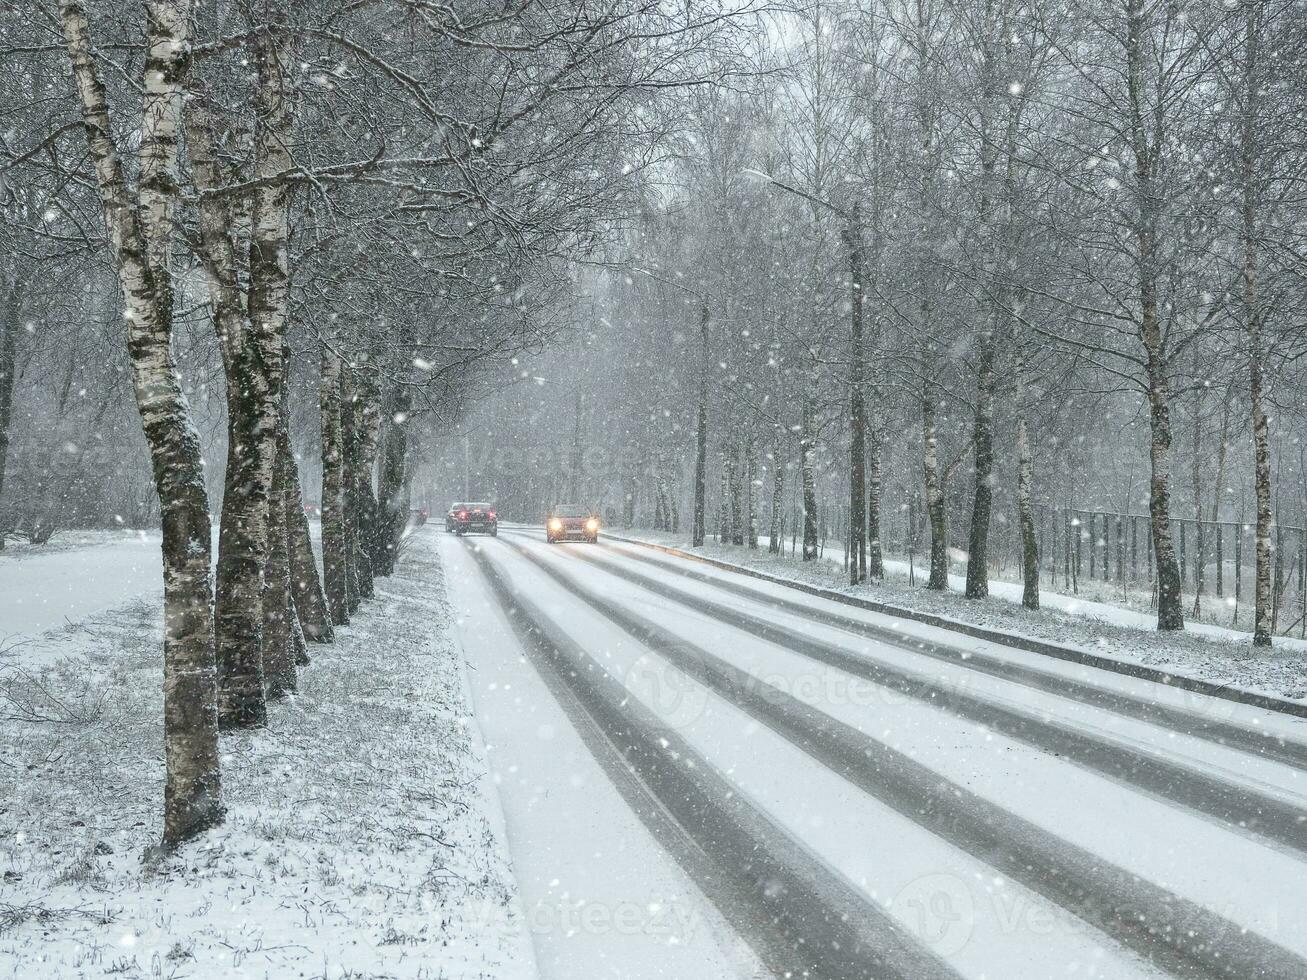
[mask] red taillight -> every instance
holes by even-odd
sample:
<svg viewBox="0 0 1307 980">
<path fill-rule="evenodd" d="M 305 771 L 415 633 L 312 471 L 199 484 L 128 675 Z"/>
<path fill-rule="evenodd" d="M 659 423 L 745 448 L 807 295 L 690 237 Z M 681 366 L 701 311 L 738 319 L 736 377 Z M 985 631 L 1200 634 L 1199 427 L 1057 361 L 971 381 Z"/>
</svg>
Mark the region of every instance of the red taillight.
<svg viewBox="0 0 1307 980">
<path fill-rule="evenodd" d="M 494 511 L 493 510 L 488 513 L 488 517 L 491 519 L 495 519 L 496 515 Z"/>
</svg>

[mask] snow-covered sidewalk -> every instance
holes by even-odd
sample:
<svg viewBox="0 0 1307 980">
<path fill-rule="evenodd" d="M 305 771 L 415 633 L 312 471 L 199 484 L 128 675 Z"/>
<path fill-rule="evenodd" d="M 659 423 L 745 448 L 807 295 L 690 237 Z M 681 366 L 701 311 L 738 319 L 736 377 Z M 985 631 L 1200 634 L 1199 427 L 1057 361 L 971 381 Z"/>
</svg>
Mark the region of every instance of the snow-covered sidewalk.
<svg viewBox="0 0 1307 980">
<path fill-rule="evenodd" d="M 1271 651 L 1253 649 L 1249 634 L 1212 624 L 1188 623 L 1183 633 L 1158 633 L 1153 616 L 1143 612 L 1046 590 L 1041 591 L 1041 610 L 1031 611 L 1021 607 L 1021 586 L 992 581 L 989 601 L 972 601 L 962 597 L 963 577 L 950 575 L 950 592 L 941 594 L 922 589 L 925 572 L 918 564 L 915 586 L 909 584 L 907 562 L 887 560 L 885 581 L 849 587 L 841 563 L 842 553 L 828 544 L 823 560 L 805 563 L 794 557 L 767 554 L 765 538 L 757 551 L 709 542 L 699 549 L 691 549 L 685 536 L 639 530 L 617 532 L 615 537 L 665 546 L 904 609 L 1079 649 L 1091 653 L 1262 694 L 1307 701 L 1307 641 L 1277 636 Z"/>
<path fill-rule="evenodd" d="M 431 529 L 421 529 L 408 541 L 403 562 L 331 646 L 310 647 L 313 664 L 300 670 L 300 694 L 273 707 L 269 729 L 224 737 L 223 774 L 228 821 L 159 867 L 144 865 L 140 856 L 160 837 L 162 779 L 160 610 L 153 594 L 55 634 L 67 658 L 18 670 L 10 657 L 0 700 L 0 977 L 61 976 L 186 977 L 532 977 L 535 969 L 503 843 L 496 798 L 485 789 L 485 761 L 473 732 Z M 115 549 L 76 552 L 88 569 Z M 15 721 L 25 703 L 40 720 Z M 48 652 L 53 638 L 41 636 L 35 645 Z"/>
</svg>

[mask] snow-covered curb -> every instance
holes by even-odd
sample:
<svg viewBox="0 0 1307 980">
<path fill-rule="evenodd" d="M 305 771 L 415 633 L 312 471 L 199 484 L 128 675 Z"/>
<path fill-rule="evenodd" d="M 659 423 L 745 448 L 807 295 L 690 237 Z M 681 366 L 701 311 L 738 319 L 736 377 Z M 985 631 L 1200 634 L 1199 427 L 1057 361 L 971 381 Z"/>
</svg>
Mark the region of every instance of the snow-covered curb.
<svg viewBox="0 0 1307 980">
<path fill-rule="evenodd" d="M 269 729 L 224 737 L 224 792 L 228 821 L 160 867 L 144 866 L 139 856 L 159 837 L 162 779 L 159 610 L 155 599 L 140 599 L 87 631 L 65 634 L 71 657 L 19 677 L 11 665 L 7 681 L 33 694 L 51 720 L 0 723 L 0 976 L 249 976 L 527 977 L 535 975 L 524 925 L 514 913 L 515 887 L 469 717 L 458 649 L 451 639 L 442 577 L 431 533 L 418 532 L 409 542 L 401 566 L 330 647 L 313 647 L 296 697 L 273 707 Z M 62 703 L 40 699 L 38 685 Z"/>
<path fill-rule="evenodd" d="M 954 594 L 929 593 L 896 581 L 892 574 L 883 584 L 850 587 L 840 581 L 838 567 L 813 563 L 804 566 L 792 559 L 714 546 L 693 550 L 672 543 L 605 532 L 608 538 L 684 557 L 846 604 L 1064 660 L 1299 717 L 1307 717 L 1307 658 L 1295 643 L 1288 649 L 1266 654 L 1214 635 L 1214 627 L 1197 634 L 1163 634 L 1052 610 L 1029 611 L 1005 602 L 975 603 Z"/>
</svg>

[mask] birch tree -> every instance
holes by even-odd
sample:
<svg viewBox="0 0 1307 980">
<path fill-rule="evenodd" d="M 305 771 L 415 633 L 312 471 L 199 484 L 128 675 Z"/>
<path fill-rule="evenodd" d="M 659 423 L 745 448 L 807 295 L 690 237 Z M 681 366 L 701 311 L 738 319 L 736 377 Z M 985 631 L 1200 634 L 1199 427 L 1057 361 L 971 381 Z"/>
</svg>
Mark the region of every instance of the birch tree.
<svg viewBox="0 0 1307 980">
<path fill-rule="evenodd" d="M 142 67 L 138 165 L 135 188 L 128 183 L 106 86 L 83 0 L 61 0 L 59 13 L 104 219 L 125 302 L 124 317 L 138 408 L 151 455 L 163 526 L 164 608 L 164 714 L 166 771 L 163 844 L 171 848 L 221 821 L 223 813 L 218 755 L 216 683 L 211 611 L 210 520 L 198 440 L 172 355 L 174 288 L 171 264 L 173 221 L 179 198 L 178 149 L 189 64 L 190 4 L 184 0 L 151 0 L 146 5 L 147 54 Z"/>
</svg>

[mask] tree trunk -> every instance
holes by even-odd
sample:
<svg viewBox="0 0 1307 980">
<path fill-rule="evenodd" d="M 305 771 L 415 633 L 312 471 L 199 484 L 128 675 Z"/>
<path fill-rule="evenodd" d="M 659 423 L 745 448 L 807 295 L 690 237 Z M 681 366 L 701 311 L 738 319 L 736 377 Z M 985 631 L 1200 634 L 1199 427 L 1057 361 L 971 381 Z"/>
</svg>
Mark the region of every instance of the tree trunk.
<svg viewBox="0 0 1307 980">
<path fill-rule="evenodd" d="M 743 484 L 747 475 L 745 463 L 741 460 L 740 448 L 738 443 L 731 449 L 730 482 L 731 514 L 730 539 L 733 545 L 742 546 L 745 542 L 745 501 Z"/>
<path fill-rule="evenodd" d="M 754 551 L 758 548 L 758 528 L 757 459 L 756 440 L 751 434 L 746 441 L 746 499 L 747 503 L 746 518 L 746 545 Z"/>
<path fill-rule="evenodd" d="M 234 246 L 229 233 L 230 216 L 219 202 L 208 202 L 202 211 L 203 239 L 209 254 L 211 294 L 215 305 L 215 323 L 227 347 L 229 447 L 220 538 L 216 610 L 220 725 L 230 728 L 265 722 L 266 652 L 284 675 L 285 648 L 289 633 L 288 573 L 284 561 L 272 553 L 284 551 L 284 501 L 276 491 L 282 399 L 285 314 L 288 286 L 287 247 L 288 189 L 268 179 L 288 169 L 289 157 L 285 147 L 290 124 L 286 75 L 271 31 L 259 36 L 256 57 L 258 78 L 255 175 L 266 180 L 252 193 L 247 303 L 248 329 L 244 329 L 233 295 L 239 292 Z M 218 182 L 208 116 L 198 114 L 192 131 L 196 139 L 199 184 L 213 186 Z M 287 581 L 268 582 L 268 574 L 284 575 Z M 285 688 L 285 677 L 277 680 L 277 689 Z"/>
<path fill-rule="evenodd" d="M 1254 449 L 1254 484 L 1256 507 L 1255 552 L 1255 599 L 1253 645 L 1270 646 L 1272 642 L 1273 607 L 1271 553 L 1272 498 L 1269 423 L 1265 407 L 1261 326 L 1257 292 L 1256 246 L 1246 235 L 1244 262 L 1244 301 L 1249 350 L 1249 387 Z"/>
<path fill-rule="evenodd" d="M 583 490 L 584 438 L 583 412 L 584 408 L 584 390 L 578 383 L 575 393 L 574 418 L 574 429 L 569 464 L 569 499 L 580 504 Z"/>
<path fill-rule="evenodd" d="M 881 523 L 883 485 L 882 468 L 883 436 L 878 421 L 870 427 L 868 445 L 867 486 L 867 575 L 873 581 L 878 582 L 883 580 L 885 572 L 884 568 Z"/>
<path fill-rule="evenodd" d="M 386 428 L 383 446 L 378 493 L 381 516 L 379 523 L 379 561 L 374 570 L 377 575 L 388 575 L 393 572 L 408 518 L 408 488 L 411 476 L 407 466 L 409 439 L 407 423 L 411 404 L 411 394 L 408 385 L 401 382 L 391 402 L 390 423 Z"/>
<path fill-rule="evenodd" d="M 345 544 L 345 570 L 346 602 L 349 615 L 356 613 L 360 604 L 358 573 L 358 565 L 361 548 L 359 532 L 359 500 L 358 496 L 360 435 L 361 421 L 357 408 L 353 365 L 343 364 L 341 375 L 341 453 L 343 474 L 342 485 Z"/>
<path fill-rule="evenodd" d="M 339 626 L 349 624 L 344 486 L 345 476 L 343 445 L 341 397 L 341 362 L 336 353 L 324 344 L 321 356 L 321 373 L 319 395 L 321 422 L 322 466 L 322 497 L 321 504 L 322 546 L 325 596 L 332 623 Z"/>
<path fill-rule="evenodd" d="M 966 572 L 965 596 L 971 600 L 988 596 L 988 538 L 992 506 L 993 472 L 993 425 L 995 376 L 994 367 L 994 340 L 993 321 L 987 318 L 985 328 L 978 339 L 978 376 L 973 428 L 975 480 Z"/>
<path fill-rule="evenodd" d="M 359 440 L 354 475 L 359 546 L 356 556 L 359 593 L 364 599 L 374 596 L 374 562 L 377 513 L 377 501 L 373 486 L 373 476 L 380 433 L 381 415 L 375 381 L 360 375 L 357 379 L 358 399 L 356 413 L 358 419 Z"/>
<path fill-rule="evenodd" d="M 926 588 L 945 592 L 948 588 L 949 559 L 947 545 L 946 503 L 938 460 L 936 409 L 934 397 L 927 389 L 923 389 L 921 402 L 923 433 L 923 470 L 925 501 L 931 534 L 930 553 L 930 569 Z"/>
<path fill-rule="evenodd" d="M 130 198 L 112 137 L 113 129 L 82 0 L 61 0 L 60 15 L 110 243 L 125 300 L 128 341 L 137 404 L 151 456 L 162 521 L 162 552 L 164 575 L 164 749 L 166 770 L 163 845 L 172 848 L 222 820 L 212 611 L 211 532 L 200 444 L 172 355 L 173 295 L 169 251 L 177 193 L 177 148 L 184 103 L 190 9 L 183 0 L 154 0 L 148 4 L 148 51 L 143 67 L 144 88 L 142 121 L 139 130 L 140 160 L 139 187 L 135 203 Z"/>
<path fill-rule="evenodd" d="M 215 594 L 215 633 L 219 683 L 219 719 L 223 728 L 262 723 L 264 716 L 263 629 L 264 557 L 267 545 L 268 489 L 260 480 L 264 442 L 261 436 L 262 402 L 267 381 L 250 328 L 234 231 L 237 223 L 225 198 L 211 195 L 200 199 L 199 213 L 200 258 L 206 270 L 213 321 L 223 359 L 226 387 L 228 452 L 225 467 Z M 215 146 L 216 123 L 209 98 L 202 87 L 196 87 L 187 116 L 188 148 L 193 179 L 198 190 L 210 191 L 222 186 L 222 172 Z"/>
<path fill-rule="evenodd" d="M 802 402 L 800 444 L 801 485 L 803 508 L 803 534 L 802 561 L 809 561 L 818 558 L 818 519 L 815 484 L 815 407 L 811 393 L 805 389 Z"/>
<path fill-rule="evenodd" d="M 288 348 L 285 335 L 289 285 L 288 248 L 290 186 L 271 179 L 291 168 L 288 141 L 293 127 L 290 72 L 293 55 L 289 33 L 268 29 L 258 34 L 255 49 L 258 86 L 256 94 L 255 177 L 265 181 L 252 194 L 248 306 L 252 339 L 266 378 L 260 432 L 263 444 L 260 456 L 267 459 L 267 530 L 263 590 L 264 672 L 269 696 L 280 696 L 296 689 L 295 652 L 292 645 L 293 628 L 286 503 L 287 462 L 280 451 L 288 419 L 284 390 Z"/>
<path fill-rule="evenodd" d="M 1032 499 L 1033 479 L 1033 461 L 1028 429 L 1024 390 L 1026 365 L 1024 348 L 1021 335 L 1021 320 L 1019 314 L 1011 318 L 1012 339 L 1014 362 L 1014 404 L 1016 416 L 1017 506 L 1022 545 L 1023 591 L 1022 605 L 1031 610 L 1039 608 L 1039 550 Z"/>
<path fill-rule="evenodd" d="M 1149 506 L 1152 528 L 1152 540 L 1157 572 L 1158 604 L 1158 630 L 1182 630 L 1184 623 L 1181 601 L 1181 576 L 1174 549 L 1170 522 L 1169 457 L 1171 439 L 1168 384 L 1155 361 L 1149 360 L 1150 445 L 1151 473 Z M 1144 307 L 1144 322 L 1154 321 L 1151 330 L 1156 330 L 1156 304 L 1152 301 Z"/>
<path fill-rule="evenodd" d="M 1206 549 L 1206 537 L 1203 524 L 1202 477 L 1201 455 L 1202 449 L 1202 414 L 1203 394 L 1201 388 L 1195 395 L 1193 411 L 1191 468 L 1191 482 L 1193 497 L 1195 525 L 1194 598 L 1192 614 L 1195 618 L 1201 614 L 1201 599 L 1205 581 Z"/>
<path fill-rule="evenodd" d="M 300 494 L 297 465 L 290 451 L 289 432 L 290 406 L 288 386 L 283 383 L 281 397 L 281 421 L 279 426 L 274 493 L 272 511 L 279 514 L 281 526 L 270 550 L 269 571 L 269 591 L 265 591 L 265 645 L 272 644 L 273 662 L 264 656 L 270 698 L 297 689 L 296 667 L 309 664 L 304 628 L 300 619 L 297 594 L 305 589 L 295 581 L 296 524 L 305 518 Z M 268 624 L 268 613 L 273 607 L 285 617 L 285 627 L 278 623 Z M 314 590 L 318 591 L 316 567 L 310 550 L 309 561 Z M 289 365 L 289 344 L 283 335 L 283 364 Z M 284 632 L 285 661 L 281 661 L 281 636 Z"/>
<path fill-rule="evenodd" d="M 290 601 L 291 616 L 290 614 L 291 631 L 290 642 L 292 661 L 297 668 L 309 665 L 310 661 L 307 650 L 307 642 L 294 598 L 292 593 Z"/>
<path fill-rule="evenodd" d="M 999 67 L 994 46 L 1004 31 L 993 18 L 1002 16 L 996 3 L 985 3 L 980 39 L 980 142 L 981 182 L 978 215 L 982 239 L 982 286 L 985 296 L 976 337 L 977 361 L 976 395 L 973 420 L 974 484 L 964 594 L 969 600 L 988 597 L 988 539 L 992 514 L 993 477 L 993 422 L 996 378 L 994 367 L 997 330 L 1004 313 L 1004 283 L 998 272 L 999 253 L 1003 251 L 1005 230 L 998 212 L 999 197 L 995 184 L 998 173 L 998 144 L 996 136 Z"/>
<path fill-rule="evenodd" d="M 769 544 L 768 553 L 773 554 L 781 554 L 783 546 L 782 534 L 783 530 L 784 484 L 784 468 L 781 446 L 778 441 L 773 447 L 773 475 L 771 502 L 771 511 L 769 529 Z"/>
<path fill-rule="evenodd" d="M 228 458 L 225 472 L 217 568 L 215 618 L 219 688 L 219 721 L 224 728 L 263 724 L 267 716 L 264 701 L 263 614 L 264 566 L 267 554 L 270 480 L 265 477 L 262 450 L 261 382 L 252 375 L 249 358 L 241 351 L 228 380 Z"/>
<path fill-rule="evenodd" d="M 294 457 L 287 432 L 283 429 L 281 455 L 287 462 L 287 513 L 289 544 L 289 557 L 292 592 L 303 634 L 308 641 L 326 643 L 333 642 L 334 633 L 311 541 L 308 516 L 305 512 L 297 462 Z"/>
<path fill-rule="evenodd" d="M 1232 410 L 1233 379 L 1223 399 L 1222 416 L 1213 496 L 1210 512 L 1210 519 L 1216 536 L 1215 543 L 1215 565 L 1216 569 L 1215 590 L 1218 597 L 1223 595 L 1224 572 L 1223 529 L 1220 523 L 1222 494 L 1225 483 L 1229 444 L 1229 433 Z"/>
<path fill-rule="evenodd" d="M 264 435 L 268 375 L 249 323 L 230 209 L 221 198 L 209 196 L 200 202 L 199 229 L 214 324 L 223 357 L 226 389 L 228 447 L 220 525 L 215 598 L 215 632 L 219 687 L 219 721 L 224 729 L 264 723 L 263 610 L 264 573 L 272 465 L 263 456 L 268 447 Z M 222 182 L 213 133 L 215 125 L 206 95 L 197 92 L 188 116 L 188 139 L 193 179 L 200 190 L 216 189 Z"/>
<path fill-rule="evenodd" d="M 1157 250 L 1157 231 L 1160 218 L 1154 167 L 1155 145 L 1164 145 L 1145 129 L 1149 121 L 1160 117 L 1144 104 L 1147 14 L 1143 0 L 1126 0 L 1127 30 L 1126 40 L 1127 78 L 1131 106 L 1130 141 L 1135 163 L 1135 199 L 1134 230 L 1138 255 L 1137 264 L 1140 338 L 1146 354 L 1146 377 L 1150 416 L 1150 508 L 1153 549 L 1157 568 L 1158 630 L 1181 630 L 1184 624 L 1181 600 L 1182 581 L 1172 542 L 1170 522 L 1170 451 L 1172 438 L 1169 403 L 1169 385 L 1159 317 Z"/>
<path fill-rule="evenodd" d="M 845 236 L 849 255 L 851 306 L 850 348 L 850 526 L 845 545 L 850 549 L 848 565 L 850 584 L 857 584 L 865 579 L 867 574 L 866 529 L 866 421 L 864 383 L 864 264 L 860 208 L 855 202 Z"/>
<path fill-rule="evenodd" d="M 1262 82 L 1260 64 L 1263 7 L 1251 4 L 1245 11 L 1245 31 L 1242 72 L 1242 94 L 1245 101 L 1241 117 L 1242 289 L 1243 311 L 1248 345 L 1251 422 L 1254 448 L 1254 486 L 1256 506 L 1255 551 L 1255 598 L 1253 644 L 1257 646 L 1271 646 L 1273 631 L 1273 611 L 1271 553 L 1272 496 L 1269 422 L 1265 408 L 1264 349 L 1262 310 L 1259 288 L 1260 208 L 1258 149 L 1258 130 Z"/>
<path fill-rule="evenodd" d="M 730 503 L 731 465 L 728 450 L 723 446 L 719 452 L 719 489 L 718 532 L 717 536 L 719 544 L 727 544 L 730 540 Z"/>
<path fill-rule="evenodd" d="M 694 482 L 692 547 L 702 547 L 706 536 L 706 458 L 708 435 L 708 384 L 709 314 L 708 305 L 704 303 L 701 309 L 702 352 L 696 436 L 696 456 Z"/>
<path fill-rule="evenodd" d="M 269 505 L 267 560 L 264 573 L 264 591 L 262 596 L 264 645 L 263 659 L 267 698 L 277 699 L 297 690 L 296 655 L 293 638 L 295 632 L 293 599 L 291 589 L 288 542 L 289 536 L 286 507 L 287 464 L 294 465 L 277 452 L 272 496 Z"/>
<path fill-rule="evenodd" d="M 12 421 L 12 403 L 16 369 L 16 351 L 23 292 L 21 284 L 16 276 L 6 293 L 4 309 L 0 309 L 0 504 L 3 504 L 3 496 L 7 456 L 10 440 L 9 432 Z M 5 547 L 5 525 L 0 521 L 0 551 Z"/>
</svg>

